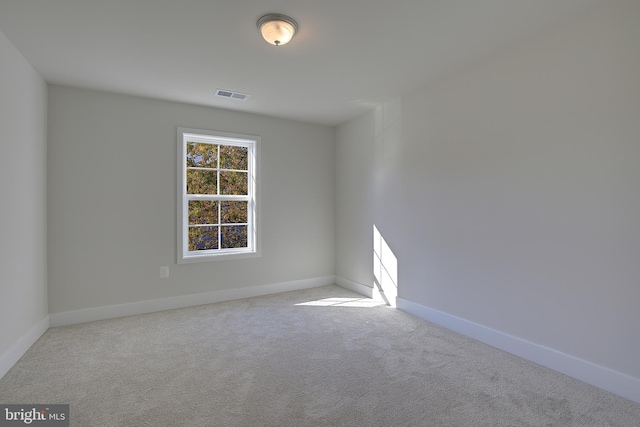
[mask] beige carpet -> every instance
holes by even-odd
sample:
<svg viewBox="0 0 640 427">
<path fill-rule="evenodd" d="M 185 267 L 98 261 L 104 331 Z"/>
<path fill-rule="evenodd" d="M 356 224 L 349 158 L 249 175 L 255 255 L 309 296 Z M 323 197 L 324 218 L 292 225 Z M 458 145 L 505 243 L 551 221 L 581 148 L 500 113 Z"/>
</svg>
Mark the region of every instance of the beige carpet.
<svg viewBox="0 0 640 427">
<path fill-rule="evenodd" d="M 347 290 L 332 286 L 307 290 L 50 329 L 0 381 L 0 403 L 70 403 L 71 426 L 468 426 L 640 426 L 640 405 L 477 342 L 388 307 L 378 306 Z"/>
</svg>

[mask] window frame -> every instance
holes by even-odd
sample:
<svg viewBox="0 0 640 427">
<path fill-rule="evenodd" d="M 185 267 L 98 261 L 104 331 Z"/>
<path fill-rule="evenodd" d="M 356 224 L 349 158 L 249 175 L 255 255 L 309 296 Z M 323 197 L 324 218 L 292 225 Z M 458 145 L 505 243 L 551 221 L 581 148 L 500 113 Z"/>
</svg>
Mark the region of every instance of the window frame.
<svg viewBox="0 0 640 427">
<path fill-rule="evenodd" d="M 177 132 L 177 223 L 177 264 L 260 257 L 259 196 L 259 154 L 260 136 L 178 127 Z M 223 145 L 248 147 L 248 183 L 247 196 L 214 195 L 190 195 L 186 193 L 186 183 L 187 167 L 186 163 L 187 147 L 187 142 L 198 142 L 218 144 Z M 188 233 L 189 227 L 188 204 L 189 200 L 248 200 L 247 225 L 247 248 L 216 249 L 196 251 L 188 251 Z"/>
</svg>

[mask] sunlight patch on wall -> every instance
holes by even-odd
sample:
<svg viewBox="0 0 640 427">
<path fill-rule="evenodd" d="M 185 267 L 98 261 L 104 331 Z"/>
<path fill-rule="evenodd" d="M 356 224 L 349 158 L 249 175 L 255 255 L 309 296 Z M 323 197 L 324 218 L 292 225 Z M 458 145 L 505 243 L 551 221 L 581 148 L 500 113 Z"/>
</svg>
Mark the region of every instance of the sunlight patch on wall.
<svg viewBox="0 0 640 427">
<path fill-rule="evenodd" d="M 396 307 L 396 300 L 398 293 L 398 262 L 395 255 L 375 225 L 373 227 L 373 252 L 374 294 L 378 294 L 389 306 Z"/>
</svg>

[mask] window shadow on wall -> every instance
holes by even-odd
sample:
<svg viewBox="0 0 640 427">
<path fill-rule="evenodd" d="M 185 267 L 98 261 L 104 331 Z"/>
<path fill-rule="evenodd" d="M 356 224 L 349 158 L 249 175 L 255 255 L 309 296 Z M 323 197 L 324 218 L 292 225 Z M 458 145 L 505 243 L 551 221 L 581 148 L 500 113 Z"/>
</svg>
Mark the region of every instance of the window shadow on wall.
<svg viewBox="0 0 640 427">
<path fill-rule="evenodd" d="M 388 305 L 396 308 L 396 299 L 398 295 L 398 261 L 395 255 L 374 223 L 373 230 L 373 269 L 374 281 L 373 298 L 380 298 Z"/>
</svg>

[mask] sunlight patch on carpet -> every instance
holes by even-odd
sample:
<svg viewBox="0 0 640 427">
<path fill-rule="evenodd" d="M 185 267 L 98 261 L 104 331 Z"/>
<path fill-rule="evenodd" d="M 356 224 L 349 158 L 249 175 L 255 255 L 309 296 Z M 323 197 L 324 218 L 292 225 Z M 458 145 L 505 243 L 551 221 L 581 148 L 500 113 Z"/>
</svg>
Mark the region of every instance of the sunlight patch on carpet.
<svg viewBox="0 0 640 427">
<path fill-rule="evenodd" d="M 318 300 L 295 304 L 299 306 L 324 306 L 322 307 L 331 306 L 348 307 L 369 308 L 386 305 L 383 301 L 377 301 L 367 298 L 342 298 L 334 297 L 332 298 L 327 298 Z"/>
</svg>

